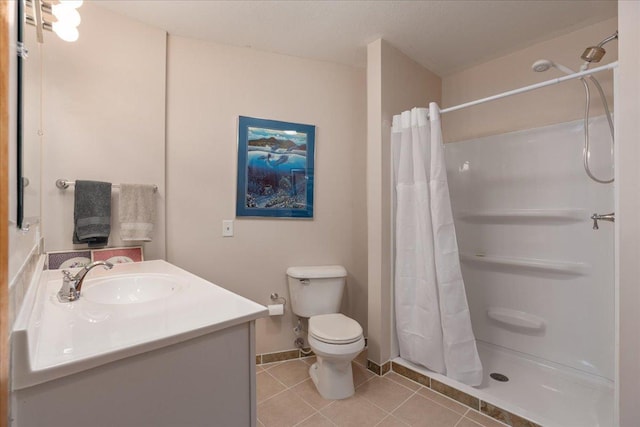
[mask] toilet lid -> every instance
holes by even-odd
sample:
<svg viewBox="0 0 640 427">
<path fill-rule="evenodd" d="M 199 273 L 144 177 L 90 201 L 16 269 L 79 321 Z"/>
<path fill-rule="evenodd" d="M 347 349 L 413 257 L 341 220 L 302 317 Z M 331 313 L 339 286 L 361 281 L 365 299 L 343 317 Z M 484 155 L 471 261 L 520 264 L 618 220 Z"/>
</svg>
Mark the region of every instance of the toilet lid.
<svg viewBox="0 0 640 427">
<path fill-rule="evenodd" d="M 309 320 L 309 334 L 318 340 L 326 343 L 335 344 L 345 344 L 352 343 L 359 340 L 362 336 L 363 332 L 362 328 L 358 322 L 340 313 L 329 314 L 313 316 Z"/>
</svg>

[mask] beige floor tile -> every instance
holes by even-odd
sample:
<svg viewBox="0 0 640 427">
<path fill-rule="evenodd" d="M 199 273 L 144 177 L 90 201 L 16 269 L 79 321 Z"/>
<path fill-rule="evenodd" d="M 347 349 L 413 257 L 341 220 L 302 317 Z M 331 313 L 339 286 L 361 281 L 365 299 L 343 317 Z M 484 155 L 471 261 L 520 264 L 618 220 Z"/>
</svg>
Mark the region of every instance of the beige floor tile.
<svg viewBox="0 0 640 427">
<path fill-rule="evenodd" d="M 293 426 L 309 417 L 315 412 L 313 408 L 303 401 L 300 397 L 290 390 L 287 390 L 259 404 L 257 408 L 258 418 L 266 427 L 286 427 Z"/>
<path fill-rule="evenodd" d="M 312 416 L 306 419 L 302 422 L 296 425 L 296 427 L 334 427 L 334 424 L 325 417 L 319 413 L 317 413 Z"/>
<path fill-rule="evenodd" d="M 417 394 L 416 394 L 392 413 L 392 414 L 412 426 L 437 427 L 453 427 L 461 419 L 461 415 L 454 412 L 432 401 Z"/>
<path fill-rule="evenodd" d="M 385 418 L 388 414 L 383 411 L 366 399 L 358 396 L 355 396 L 350 398 L 336 401 L 322 410 L 320 412 L 336 425 L 342 427 L 355 427 L 374 426 Z"/>
<path fill-rule="evenodd" d="M 411 396 L 414 392 L 394 382 L 383 377 L 375 377 L 361 385 L 356 389 L 356 394 L 361 397 L 364 397 L 385 411 L 391 412 Z"/>
<path fill-rule="evenodd" d="M 367 357 L 368 351 L 369 350 L 365 349 L 353 360 L 357 363 L 365 367 L 366 367 L 367 363 Z"/>
<path fill-rule="evenodd" d="M 476 411 L 470 410 L 465 414 L 465 418 L 467 418 L 472 420 L 484 427 L 505 427 L 506 425 L 492 418 L 480 413 Z"/>
<path fill-rule="evenodd" d="M 418 392 L 421 396 L 425 397 L 442 405 L 453 411 L 462 415 L 466 413 L 469 407 L 451 399 L 441 394 L 424 387 L 422 387 Z"/>
<path fill-rule="evenodd" d="M 257 425 L 260 427 L 264 427 L 264 425 L 258 418 L 257 423 Z"/>
<path fill-rule="evenodd" d="M 256 365 L 256 373 L 258 373 L 264 371 L 264 367 L 263 369 L 262 365 Z"/>
<path fill-rule="evenodd" d="M 404 422 L 398 418 L 392 415 L 388 415 L 383 421 L 376 425 L 376 427 L 406 427 L 409 425 Z"/>
<path fill-rule="evenodd" d="M 394 372 L 390 372 L 384 376 L 384 377 L 412 390 L 416 391 L 422 387 L 421 385 L 402 376 Z"/>
<path fill-rule="evenodd" d="M 309 377 L 308 371 L 310 366 L 298 359 L 290 361 L 284 362 L 268 370 L 268 373 L 272 375 L 281 382 L 287 386 L 290 387 L 303 381 Z"/>
<path fill-rule="evenodd" d="M 267 363 L 259 365 L 264 369 L 262 370 L 269 370 L 284 363 L 285 362 L 279 361 L 277 362 Z"/>
<path fill-rule="evenodd" d="M 265 371 L 256 374 L 256 387 L 257 403 L 260 403 L 265 400 L 286 389 L 286 387 L 267 372 L 263 372 Z"/>
<path fill-rule="evenodd" d="M 308 365 L 311 365 L 316 362 L 317 358 L 316 356 L 310 356 L 312 357 L 308 357 L 301 359 L 304 362 Z"/>
<path fill-rule="evenodd" d="M 334 400 L 329 400 L 325 399 L 319 394 L 313 381 L 309 378 L 291 389 L 310 405 L 317 410 L 319 410 L 329 405 Z"/>
<path fill-rule="evenodd" d="M 376 375 L 368 370 L 363 366 L 356 363 L 352 362 L 352 367 L 354 382 L 354 386 L 357 387 L 366 381 L 370 379 Z"/>
<path fill-rule="evenodd" d="M 481 425 L 474 422 L 467 418 L 463 418 L 456 426 L 457 427 L 482 427 Z"/>
</svg>

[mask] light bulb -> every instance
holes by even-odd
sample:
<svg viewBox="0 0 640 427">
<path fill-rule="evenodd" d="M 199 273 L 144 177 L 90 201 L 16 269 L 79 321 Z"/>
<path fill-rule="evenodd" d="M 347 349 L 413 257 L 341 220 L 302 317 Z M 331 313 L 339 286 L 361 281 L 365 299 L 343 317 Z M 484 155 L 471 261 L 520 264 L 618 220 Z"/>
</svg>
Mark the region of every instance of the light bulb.
<svg viewBox="0 0 640 427">
<path fill-rule="evenodd" d="M 52 12 L 59 22 L 65 25 L 76 27 L 80 24 L 81 18 L 79 12 L 74 8 L 64 3 L 59 4 L 52 6 Z"/>
<path fill-rule="evenodd" d="M 71 26 L 63 24 L 59 22 L 53 22 L 52 27 L 53 31 L 63 40 L 68 42 L 72 42 L 76 41 L 79 37 L 79 31 L 75 26 Z"/>
<path fill-rule="evenodd" d="M 60 0 L 60 3 L 63 4 L 68 5 L 68 6 L 76 9 L 83 5 L 83 0 Z"/>
</svg>

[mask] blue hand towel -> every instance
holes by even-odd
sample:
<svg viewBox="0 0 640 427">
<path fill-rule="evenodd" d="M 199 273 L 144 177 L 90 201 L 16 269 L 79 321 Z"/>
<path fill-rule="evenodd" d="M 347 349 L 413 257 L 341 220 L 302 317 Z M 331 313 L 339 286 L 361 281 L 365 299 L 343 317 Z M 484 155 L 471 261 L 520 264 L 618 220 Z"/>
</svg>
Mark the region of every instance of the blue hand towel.
<svg viewBox="0 0 640 427">
<path fill-rule="evenodd" d="M 102 247 L 107 245 L 110 232 L 111 210 L 111 183 L 95 181 L 87 181 L 77 180 L 75 186 L 74 209 L 74 225 L 73 244 L 79 244 L 86 243 L 91 247 Z"/>
</svg>

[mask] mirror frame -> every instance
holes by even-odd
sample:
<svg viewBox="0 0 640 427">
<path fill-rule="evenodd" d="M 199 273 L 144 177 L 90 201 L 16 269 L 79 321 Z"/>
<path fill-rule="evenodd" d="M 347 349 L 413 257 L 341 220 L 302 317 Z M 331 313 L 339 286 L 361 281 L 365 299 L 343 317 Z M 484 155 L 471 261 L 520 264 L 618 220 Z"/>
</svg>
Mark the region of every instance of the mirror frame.
<svg viewBox="0 0 640 427">
<path fill-rule="evenodd" d="M 16 189 L 17 193 L 16 198 L 17 203 L 16 224 L 19 229 L 23 229 L 24 217 L 24 190 L 23 167 L 23 146 L 24 142 L 23 133 L 23 65 L 24 43 L 24 0 L 17 0 L 17 17 L 16 22 L 18 49 L 17 62 L 17 89 L 16 98 L 17 102 L 16 119 L 16 171 L 17 175 L 16 184 Z"/>
</svg>

